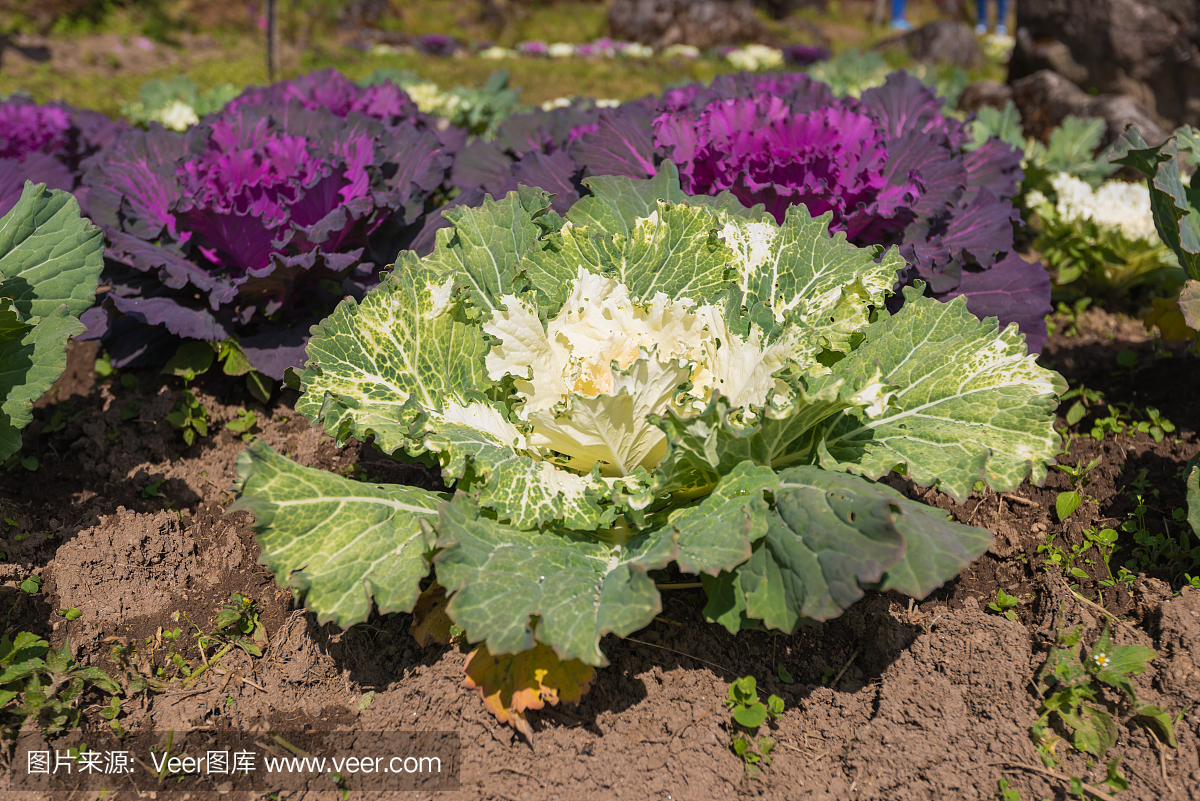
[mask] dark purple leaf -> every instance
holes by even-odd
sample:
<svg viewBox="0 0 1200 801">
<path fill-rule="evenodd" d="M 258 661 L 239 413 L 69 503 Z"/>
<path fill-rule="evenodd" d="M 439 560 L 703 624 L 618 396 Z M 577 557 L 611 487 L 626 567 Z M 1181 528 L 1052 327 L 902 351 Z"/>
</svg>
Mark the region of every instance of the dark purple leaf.
<svg viewBox="0 0 1200 801">
<path fill-rule="evenodd" d="M 152 123 L 148 131 L 132 129 L 122 134 L 114 145 L 89 161 L 83 180 L 84 184 L 89 187 L 88 204 L 94 223 L 123 230 L 142 239 L 155 240 L 166 230 L 173 237 L 177 236 L 172 208 L 180 195 L 180 188 L 175 176 L 176 164 L 185 155 L 187 146 L 184 136 L 167 130 L 156 123 Z"/>
<path fill-rule="evenodd" d="M 241 339 L 239 344 L 255 370 L 275 380 L 281 380 L 288 367 L 303 368 L 305 361 L 305 348 L 310 335 L 310 328 L 321 321 L 319 317 L 309 317 L 295 322 L 293 326 L 285 329 L 278 328 Z"/>
<path fill-rule="evenodd" d="M 542 189 L 554 195 L 551 208 L 562 215 L 580 198 L 579 190 L 574 178 L 576 168 L 573 160 L 565 153 L 561 151 L 547 156 L 536 152 L 527 154 L 513 165 L 511 177 L 495 196 L 501 197 L 523 185 Z"/>
<path fill-rule="evenodd" d="M 1011 198 L 1016 195 L 1024 174 L 1021 168 L 1022 154 L 1010 145 L 998 138 L 994 137 L 979 148 L 965 155 L 963 162 L 967 172 L 966 192 L 963 199 L 968 202 L 974 199 L 980 191 L 985 189 L 999 198 Z"/>
<path fill-rule="evenodd" d="M 654 142 L 650 127 L 650 113 L 631 105 L 628 109 L 608 110 L 600 114 L 596 131 L 584 135 L 571 146 L 571 155 L 576 163 L 584 166 L 586 174 L 603 174 L 624 175 L 636 178 L 649 178 L 657 173 Z"/>
<path fill-rule="evenodd" d="M 139 298 L 127 298 L 109 295 L 112 305 L 124 315 L 144 325 L 162 325 L 171 333 L 183 338 L 210 341 L 221 341 L 229 338 L 230 331 L 208 310 L 191 308 L 180 304 L 175 298 L 167 297 Z"/>
<path fill-rule="evenodd" d="M 8 213 L 16 203 L 22 192 L 26 181 L 46 184 L 48 188 L 70 191 L 74 188 L 75 177 L 67 166 L 52 154 L 35 152 L 26 156 L 21 160 L 14 158 L 0 158 L 0 216 Z"/>
<path fill-rule="evenodd" d="M 1030 353 L 1040 353 L 1046 339 L 1045 317 L 1051 312 L 1049 275 L 1039 262 L 1029 263 L 1014 253 L 985 270 L 964 269 L 958 288 L 946 295 L 945 300 L 961 295 L 966 296 L 968 309 L 978 317 L 998 317 L 1002 328 L 1013 322 L 1017 323 L 1025 337 Z"/>
</svg>

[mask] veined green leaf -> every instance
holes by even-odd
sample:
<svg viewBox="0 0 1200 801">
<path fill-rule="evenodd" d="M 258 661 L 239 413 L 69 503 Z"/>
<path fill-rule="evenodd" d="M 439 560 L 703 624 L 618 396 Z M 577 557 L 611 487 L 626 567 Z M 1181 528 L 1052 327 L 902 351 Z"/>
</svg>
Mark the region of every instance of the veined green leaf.
<svg viewBox="0 0 1200 801">
<path fill-rule="evenodd" d="M 721 571 L 733 569 L 751 556 L 751 543 L 766 535 L 769 506 L 764 494 L 774 492 L 778 486 L 778 478 L 773 470 L 744 461 L 735 466 L 702 502 L 673 512 L 669 521 L 677 536 L 677 554 L 675 559 L 681 571 L 692 574 L 719 575 Z"/>
<path fill-rule="evenodd" d="M 923 485 L 936 484 L 961 503 L 980 478 L 999 493 L 1013 490 L 1027 476 L 1040 485 L 1060 445 L 1051 414 L 1066 386 L 1060 375 L 1037 366 L 1014 325 L 1000 333 L 994 317 L 980 322 L 967 311 L 963 297 L 944 303 L 921 297 L 921 288 L 907 288 L 902 311 L 869 327 L 864 345 L 833 366 L 831 381 L 842 377 L 851 384 L 880 369 L 885 382 L 899 387 L 884 414 L 871 420 L 853 408 L 835 417 L 820 447 L 822 466 L 877 478 L 900 464 L 907 465 L 908 475 Z"/>
<path fill-rule="evenodd" d="M 420 593 L 419 582 L 430 572 L 426 556 L 434 544 L 427 524 L 435 520 L 443 497 L 415 487 L 388 485 L 383 486 L 350 480 L 321 470 L 302 467 L 276 453 L 259 439 L 238 456 L 237 466 L 240 497 L 230 510 L 244 509 L 253 513 L 263 562 L 282 584 L 288 584 L 322 622 L 331 621 L 344 628 L 367 619 L 373 599 L 381 613 L 411 611 Z"/>
<path fill-rule="evenodd" d="M 50 316 L 63 303 L 71 316 L 77 317 L 93 305 L 99 277 L 103 264 L 103 239 L 100 229 L 81 217 L 78 202 L 69 192 L 48 189 L 44 185 L 27 182 L 20 198 L 14 206 L 0 221 L 0 297 L 12 298 L 22 318 Z"/>
<path fill-rule="evenodd" d="M 32 419 L 32 405 L 62 373 L 66 365 L 66 347 L 69 337 L 83 332 L 84 326 L 61 305 L 45 317 L 30 319 L 26 324 L 20 321 L 11 299 L 0 297 L 0 460 L 5 459 L 21 448 L 21 431 Z"/>
<path fill-rule="evenodd" d="M 615 279 L 629 287 L 631 297 L 647 301 L 660 291 L 672 299 L 689 298 L 699 303 L 723 290 L 727 284 L 726 268 L 731 258 L 731 252 L 715 235 L 721 224 L 718 214 L 709 208 L 658 202 L 652 214 L 636 221 L 629 236 L 568 223 L 561 231 L 562 240 L 559 247 L 530 251 L 522 266 L 534 288 L 549 301 L 538 305 L 554 315 L 565 299 L 581 265 L 592 272 Z"/>
<path fill-rule="evenodd" d="M 709 207 L 729 215 L 758 221 L 766 212 L 761 204 L 746 209 L 728 190 L 714 196 L 688 196 L 681 188 L 677 167 L 671 161 L 664 161 L 655 177 L 648 179 L 637 179 L 624 176 L 592 176 L 582 181 L 592 193 L 576 202 L 566 214 L 568 220 L 577 225 L 628 237 L 634 232 L 637 220 L 647 217 L 657 210 L 657 200 Z"/>
<path fill-rule="evenodd" d="M 315 327 L 307 348 L 308 366 L 302 377 L 303 393 L 295 408 L 342 441 L 351 435 L 363 441 L 372 434 L 380 448 L 389 453 L 408 443 L 409 425 L 403 410 L 410 399 L 428 411 L 440 411 L 448 400 L 465 406 L 468 392 L 486 390 L 490 384 L 483 366 L 487 348 L 480 329 L 465 322 L 452 303 L 453 278 L 442 278 L 407 251 L 392 272 L 358 304 L 350 298 L 342 302 L 331 316 Z"/>
<path fill-rule="evenodd" d="M 99 229 L 79 216 L 78 202 L 68 193 L 27 182 L 18 203 L 0 220 L 0 462 L 21 448 L 21 431 L 32 419 L 32 405 L 65 370 L 67 339 L 85 330 L 76 317 L 95 302 L 95 294 L 102 263 L 103 241 Z"/>
<path fill-rule="evenodd" d="M 1190 279 L 1200 280 L 1200 214 L 1189 202 L 1188 193 L 1182 182 L 1178 164 L 1175 159 L 1177 152 L 1177 140 L 1173 137 L 1157 147 L 1149 147 L 1136 128 L 1131 126 L 1118 141 L 1110 158 L 1112 162 L 1135 168 L 1148 178 L 1152 212 L 1157 230 L 1163 242 L 1175 253 Z M 1194 146 L 1195 136 L 1188 133 L 1183 143 L 1190 151 Z"/>
<path fill-rule="evenodd" d="M 757 321 L 753 308 L 762 305 L 778 325 L 786 322 L 798 327 L 814 352 L 826 348 L 847 351 L 851 336 L 867 324 L 868 306 L 879 306 L 895 284 L 897 272 L 905 263 L 893 247 L 877 264 L 871 251 L 849 244 L 843 233 L 829 235 L 828 226 L 832 212 L 813 219 L 804 205 L 789 206 L 782 227 L 768 217 L 756 221 L 729 219 L 720 234 L 733 251 L 737 284 L 742 292 L 741 303 Z"/>
<path fill-rule="evenodd" d="M 592 530 L 611 524 L 616 513 L 612 508 L 602 509 L 598 503 L 605 493 L 602 483 L 520 453 L 493 434 L 459 423 L 431 420 L 425 446 L 439 455 L 445 480 L 469 478 L 463 488 L 478 493 L 480 503 L 494 510 L 500 519 L 520 529 L 536 528 L 558 520 L 569 529 Z"/>
<path fill-rule="evenodd" d="M 948 522 L 942 512 L 908 500 L 890 488 L 858 478 L 805 465 L 780 472 L 775 487 L 762 487 L 772 493 L 775 504 L 766 516 L 766 535 L 754 542 L 751 558 L 735 570 L 702 579 L 710 599 L 704 614 L 734 632 L 747 626 L 749 621 L 758 620 L 767 627 L 790 632 L 806 620 L 827 620 L 839 615 L 862 596 L 865 588 L 895 589 L 921 598 L 959 572 L 986 549 L 991 540 L 988 532 Z"/>
<path fill-rule="evenodd" d="M 510 192 L 503 200 L 495 201 L 487 196 L 479 208 L 455 207 L 442 212 L 453 227 L 437 231 L 435 249 L 425 262 L 443 278 L 451 276 L 468 288 L 471 301 L 486 313 L 498 307 L 501 296 L 519 294 L 525 283 L 518 269 L 518 264 L 526 254 L 537 249 L 541 230 L 533 220 L 547 213 L 550 203 L 549 195 L 544 191 L 522 187 L 520 191 Z"/>
<path fill-rule="evenodd" d="M 625 636 L 649 624 L 661 610 L 660 595 L 646 571 L 667 566 L 674 554 L 669 535 L 639 536 L 618 548 L 572 532 L 523 531 L 479 516 L 478 508 L 461 494 L 443 508 L 437 525 L 439 554 L 434 559 L 439 581 L 452 596 L 445 611 L 473 642 L 485 641 L 491 654 L 508 654 L 531 650 L 537 641 L 553 647 L 560 659 L 578 659 L 594 667 L 608 664 L 598 642 L 607 633 Z"/>
</svg>

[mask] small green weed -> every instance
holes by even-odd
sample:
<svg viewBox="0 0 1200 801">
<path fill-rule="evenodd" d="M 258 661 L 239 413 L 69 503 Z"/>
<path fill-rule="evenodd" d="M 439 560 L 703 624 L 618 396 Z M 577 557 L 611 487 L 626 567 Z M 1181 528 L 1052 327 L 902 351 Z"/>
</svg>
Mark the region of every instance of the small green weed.
<svg viewBox="0 0 1200 801">
<path fill-rule="evenodd" d="M 1102 457 L 1096 457 L 1085 466 L 1080 462 L 1074 466 L 1058 463 L 1053 466 L 1067 474 L 1072 485 L 1072 490 L 1058 493 L 1055 505 L 1059 520 L 1063 521 L 1068 517 L 1081 505 L 1084 500 L 1095 500 L 1083 493 L 1083 488 L 1086 484 L 1088 474 L 1098 466 Z"/>
<path fill-rule="evenodd" d="M 261 657 L 262 653 L 259 644 L 266 639 L 266 631 L 259 619 L 259 613 L 256 602 L 252 599 L 235 591 L 231 596 L 230 601 L 219 610 L 214 622 L 218 632 L 228 632 L 232 637 L 231 643 L 252 656 Z M 211 636 L 200 637 L 199 643 L 201 648 L 221 641 Z"/>
<path fill-rule="evenodd" d="M 1120 531 L 1130 535 L 1134 545 L 1123 544 L 1124 550 L 1130 554 L 1123 565 L 1131 573 L 1156 570 L 1168 570 L 1174 575 L 1193 569 L 1200 564 L 1200 545 L 1193 545 L 1186 522 L 1186 511 L 1181 509 L 1173 510 L 1169 521 L 1164 515 L 1162 521 L 1164 530 L 1160 532 L 1151 532 L 1147 524 L 1147 518 L 1152 510 L 1151 503 L 1160 499 L 1161 490 L 1150 485 L 1147 469 L 1142 469 L 1129 485 L 1135 505 L 1120 525 Z M 1176 523 L 1177 537 L 1170 533 L 1172 523 Z"/>
<path fill-rule="evenodd" d="M 52 649 L 46 641 L 30 633 L 19 631 L 11 641 L 7 636 L 0 637 L 0 712 L 15 715 L 21 722 L 36 718 L 45 731 L 54 732 L 79 725 L 81 715 L 78 706 L 79 699 L 90 686 L 112 695 L 108 710 L 115 710 L 106 716 L 117 730 L 116 716 L 120 709 L 120 687 L 108 674 L 98 668 L 78 666 L 73 662 L 69 641 L 59 650 Z"/>
<path fill-rule="evenodd" d="M 731 712 L 734 722 L 741 730 L 733 733 L 731 746 L 734 753 L 743 761 L 747 774 L 752 777 L 758 774 L 761 766 L 769 766 L 771 762 L 771 753 L 777 745 L 768 735 L 754 739 L 753 733 L 769 719 L 774 720 L 782 715 L 784 707 L 783 699 L 776 695 L 771 695 L 765 704 L 759 700 L 754 676 L 746 676 L 731 683 L 724 703 Z"/>
<path fill-rule="evenodd" d="M 1005 592 L 1002 588 L 998 588 L 996 600 L 989 603 L 987 608 L 1001 614 L 1007 619 L 1015 622 L 1017 618 L 1013 608 L 1020 606 L 1020 599 Z"/>
<path fill-rule="evenodd" d="M 1054 313 L 1048 321 L 1049 334 L 1053 335 L 1056 331 L 1061 329 L 1063 336 L 1068 338 L 1080 336 L 1081 331 L 1079 325 L 1082 316 L 1092 302 L 1092 298 L 1083 296 L 1069 305 L 1064 302 L 1059 302 Z"/>
<path fill-rule="evenodd" d="M 174 427 L 180 429 L 185 443 L 189 446 L 193 444 L 197 435 L 203 437 L 208 436 L 207 410 L 189 389 L 183 391 L 183 399 L 176 406 L 174 410 L 167 415 L 166 419 Z"/>
<path fill-rule="evenodd" d="M 239 435 L 243 441 L 248 441 L 253 438 L 252 430 L 257 426 L 257 416 L 254 412 L 241 409 L 239 409 L 236 418 L 226 423 L 226 429 L 235 434 Z"/>
<path fill-rule="evenodd" d="M 1157 654 L 1154 650 L 1143 646 L 1114 646 L 1107 624 L 1093 647 L 1085 655 L 1080 644 L 1083 630 L 1079 627 L 1059 633 L 1055 646 L 1037 675 L 1036 688 L 1042 699 L 1038 718 L 1032 726 L 1031 733 L 1040 758 L 1047 767 L 1056 766 L 1059 761 L 1053 752 L 1057 743 L 1064 741 L 1077 750 L 1100 757 L 1118 741 L 1117 720 L 1121 717 L 1149 728 L 1159 740 L 1174 748 L 1177 744 L 1171 716 L 1159 706 L 1139 703 L 1130 676 L 1140 674 Z M 1121 698 L 1115 703 L 1107 700 L 1103 692 L 1104 686 L 1117 690 Z M 1110 776 L 1115 774 L 1115 761 Z M 1060 736 L 1055 728 L 1067 736 Z"/>
</svg>

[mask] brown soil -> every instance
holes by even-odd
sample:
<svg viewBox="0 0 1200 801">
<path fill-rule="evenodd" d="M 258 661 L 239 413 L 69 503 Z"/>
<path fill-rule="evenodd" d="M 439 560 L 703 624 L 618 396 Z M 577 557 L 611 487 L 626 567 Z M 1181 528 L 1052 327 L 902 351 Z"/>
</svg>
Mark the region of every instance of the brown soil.
<svg viewBox="0 0 1200 801">
<path fill-rule="evenodd" d="M 1028 731 L 1039 702 L 1032 683 L 1058 630 L 1081 624 L 1090 643 L 1105 622 L 1098 602 L 1119 618 L 1113 639 L 1153 647 L 1160 655 L 1135 682 L 1140 699 L 1179 714 L 1176 750 L 1162 746 L 1143 726 L 1121 725 L 1119 741 L 1104 760 L 1089 760 L 1060 743 L 1058 774 L 1097 784 L 1105 778 L 1105 761 L 1117 755 L 1131 788 L 1114 798 L 1200 800 L 1200 590 L 1172 591 L 1172 571 L 1148 572 L 1126 585 L 1100 586 L 1109 573 L 1093 548 L 1074 562 L 1087 578 L 1044 569 L 1047 537 L 1067 553 L 1085 543 L 1084 528 L 1119 525 L 1133 508 L 1134 481 L 1154 490 L 1144 522 L 1150 532 L 1180 533 L 1171 510 L 1186 507 L 1182 467 L 1199 450 L 1200 374 L 1193 356 L 1159 353 L 1136 329 L 1096 311 L 1083 320 L 1079 337 L 1054 336 L 1043 357 L 1077 383 L 1104 390 L 1107 402 L 1156 407 L 1179 428 L 1160 443 L 1144 432 L 1093 439 L 1087 433 L 1104 406 L 1077 425 L 1065 464 L 1101 458 L 1084 487 L 1089 499 L 1063 525 L 1053 510 L 1056 494 L 1071 487 L 1068 476 L 1055 470 L 1042 489 L 1026 485 L 1006 496 L 987 491 L 960 505 L 897 480 L 894 485 L 996 535 L 995 547 L 953 582 L 918 604 L 898 595 L 871 593 L 840 619 L 781 637 L 746 632 L 735 637 L 702 619 L 703 593 L 685 590 L 666 596 L 661 617 L 634 637 L 604 643 L 611 660 L 580 705 L 531 713 L 535 736 L 529 744 L 495 721 L 461 679 L 466 652 L 457 647 L 420 647 L 408 633 L 410 615 L 382 616 L 346 631 L 318 625 L 260 565 L 248 513 L 226 514 L 241 440 L 223 427 L 242 408 L 256 409 L 265 441 L 303 464 L 337 471 L 357 465 L 374 481 L 411 481 L 406 469 L 362 445 L 340 449 L 292 411 L 289 397 L 264 410 L 226 384 L 198 388 L 212 431 L 188 448 L 164 419 L 182 395 L 176 380 L 139 372 L 135 386 L 94 376 L 94 347 L 73 345 L 68 372 L 44 400 L 25 436 L 25 454 L 39 458 L 38 470 L 0 473 L 0 606 L 8 616 L 5 632 L 30 631 L 75 648 L 76 659 L 126 679 L 133 674 L 178 676 L 172 653 L 193 669 L 201 664 L 194 629 L 211 631 L 213 616 L 234 590 L 257 600 L 269 638 L 260 659 L 234 649 L 185 692 L 177 679 L 161 692 L 137 692 L 125 700 L 120 722 L 127 731 L 311 729 L 454 731 L 462 740 L 459 791 L 417 796 L 456 799 L 721 799 L 748 796 L 778 799 L 993 799 L 1001 776 L 1026 799 L 1067 798 L 1067 780 L 1043 773 Z M 762 694 L 779 693 L 787 709 L 768 734 L 779 743 L 772 764 L 752 779 L 730 749 L 731 717 L 721 703 L 731 680 L 755 675 Z M 84 696 L 87 741 L 100 748 L 111 735 L 99 714 L 103 695 Z M 985 608 L 1001 588 L 1022 600 L 1012 621 Z M 286 798 L 341 798 L 327 783 Z M 1128 346 L 1139 356 L 1133 371 L 1118 368 L 1116 354 Z M 34 572 L 46 581 L 35 595 L 16 586 Z M 41 794 L 16 792 L 0 775 L 0 796 L 36 798 Z M 1134 555 L 1127 545 L 1111 556 L 1112 570 Z M 119 784 L 106 798 L 134 798 L 136 790 Z M 83 613 L 70 622 L 55 611 L 71 608 Z M 786 685 L 776 677 L 780 665 L 795 679 Z M 134 651 L 118 665 L 113 647 Z"/>
</svg>

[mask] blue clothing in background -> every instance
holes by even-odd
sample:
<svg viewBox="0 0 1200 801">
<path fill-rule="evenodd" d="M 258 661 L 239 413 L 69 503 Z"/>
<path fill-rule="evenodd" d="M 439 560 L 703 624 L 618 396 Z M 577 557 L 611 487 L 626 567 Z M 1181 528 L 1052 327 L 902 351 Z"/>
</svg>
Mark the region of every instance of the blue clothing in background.
<svg viewBox="0 0 1200 801">
<path fill-rule="evenodd" d="M 976 29 L 977 33 L 984 33 L 989 29 L 987 10 L 988 0 L 977 0 L 977 24 Z M 997 0 L 997 16 L 995 29 L 997 33 L 1004 34 L 1008 33 L 1006 24 L 1008 0 Z"/>
<path fill-rule="evenodd" d="M 897 30 L 907 30 L 911 28 L 911 24 L 906 20 L 906 10 L 907 0 L 892 0 L 891 28 Z"/>
</svg>

